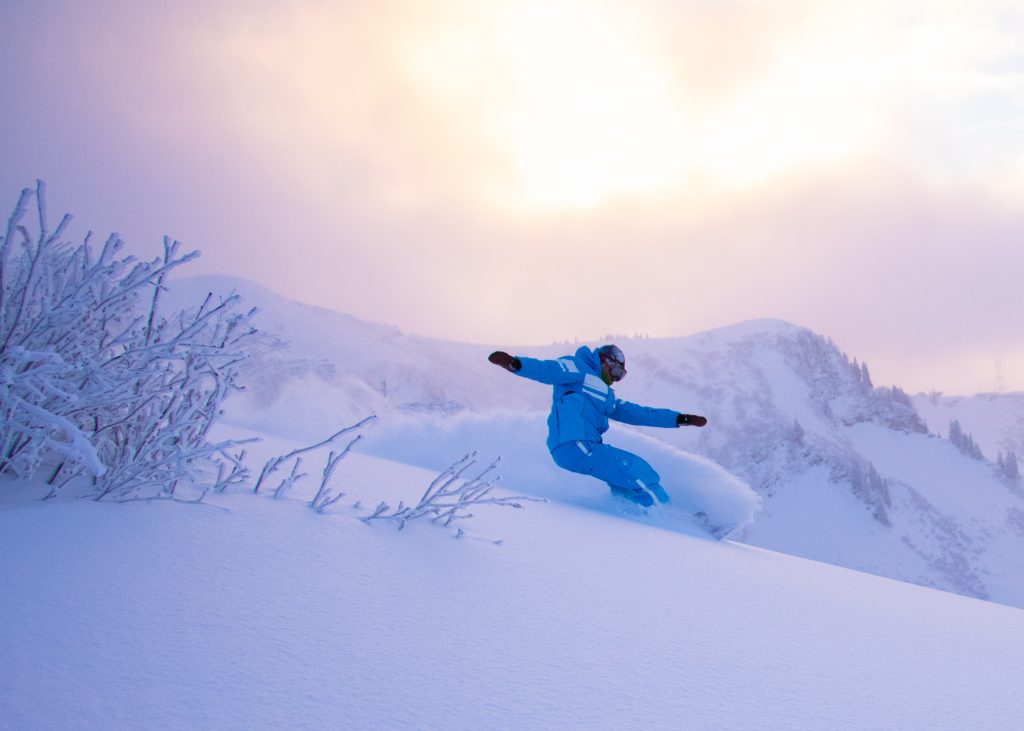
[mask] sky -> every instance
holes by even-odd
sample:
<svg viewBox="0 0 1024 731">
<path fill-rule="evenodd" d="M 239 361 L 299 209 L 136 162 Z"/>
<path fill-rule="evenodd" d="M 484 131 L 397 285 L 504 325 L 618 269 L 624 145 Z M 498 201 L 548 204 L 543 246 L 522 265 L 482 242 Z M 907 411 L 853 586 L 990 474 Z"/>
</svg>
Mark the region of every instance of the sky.
<svg viewBox="0 0 1024 731">
<path fill-rule="evenodd" d="M 164 233 L 203 253 L 186 271 L 244 276 L 291 297 L 419 334 L 519 349 L 564 340 L 602 341 L 608 335 L 681 336 L 754 318 L 782 318 L 828 336 L 851 357 L 867 363 L 876 384 L 951 394 L 1024 389 L 1024 67 L 1024 8 L 1018 1 L 690 0 L 343 1 L 196 0 L 101 3 L 5 0 L 0 12 L 0 212 L 38 178 L 46 180 L 50 207 L 76 214 L 72 236 L 118 231 L 139 256 L 157 256 Z"/>
</svg>

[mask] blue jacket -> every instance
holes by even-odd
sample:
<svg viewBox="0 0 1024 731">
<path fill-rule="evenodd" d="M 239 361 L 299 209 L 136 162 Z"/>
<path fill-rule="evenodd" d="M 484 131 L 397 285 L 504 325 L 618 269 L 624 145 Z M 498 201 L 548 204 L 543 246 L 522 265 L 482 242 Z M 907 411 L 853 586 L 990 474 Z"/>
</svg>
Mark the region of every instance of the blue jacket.
<svg viewBox="0 0 1024 731">
<path fill-rule="evenodd" d="M 635 425 L 663 427 L 677 427 L 677 411 L 644 407 L 616 398 L 613 390 L 601 379 L 601 366 L 597 352 L 583 345 L 574 356 L 566 356 L 553 360 L 540 360 L 517 355 L 522 367 L 515 374 L 553 386 L 553 405 L 548 420 L 549 435 L 547 441 L 548 449 L 552 451 L 562 444 L 575 441 L 601 442 L 603 433 L 608 429 L 609 419 Z"/>
</svg>

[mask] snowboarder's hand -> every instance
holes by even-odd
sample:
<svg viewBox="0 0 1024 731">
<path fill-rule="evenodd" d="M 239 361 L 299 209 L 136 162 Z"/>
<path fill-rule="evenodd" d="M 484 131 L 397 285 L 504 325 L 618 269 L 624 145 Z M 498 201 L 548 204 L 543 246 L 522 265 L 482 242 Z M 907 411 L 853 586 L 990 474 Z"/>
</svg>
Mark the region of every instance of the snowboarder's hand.
<svg viewBox="0 0 1024 731">
<path fill-rule="evenodd" d="M 677 416 L 677 426 L 687 425 L 701 427 L 705 426 L 707 423 L 707 419 L 703 416 L 679 413 Z"/>
<path fill-rule="evenodd" d="M 490 362 L 500 366 L 512 372 L 520 371 L 521 365 L 519 359 L 503 351 L 495 351 L 487 358 Z"/>
</svg>

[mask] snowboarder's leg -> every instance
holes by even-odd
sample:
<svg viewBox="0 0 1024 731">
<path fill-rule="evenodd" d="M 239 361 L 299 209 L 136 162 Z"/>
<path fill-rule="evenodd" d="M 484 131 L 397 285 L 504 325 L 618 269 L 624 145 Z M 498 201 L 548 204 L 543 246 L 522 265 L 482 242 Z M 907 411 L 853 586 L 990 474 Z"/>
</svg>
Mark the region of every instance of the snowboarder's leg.
<svg viewBox="0 0 1024 731">
<path fill-rule="evenodd" d="M 571 471 L 593 476 L 606 482 L 614 494 L 646 506 L 653 505 L 655 497 L 661 502 L 668 502 L 669 498 L 660 484 L 660 478 L 656 471 L 644 460 L 636 455 L 600 442 L 573 442 L 559 446 L 552 454 L 558 465 Z"/>
</svg>

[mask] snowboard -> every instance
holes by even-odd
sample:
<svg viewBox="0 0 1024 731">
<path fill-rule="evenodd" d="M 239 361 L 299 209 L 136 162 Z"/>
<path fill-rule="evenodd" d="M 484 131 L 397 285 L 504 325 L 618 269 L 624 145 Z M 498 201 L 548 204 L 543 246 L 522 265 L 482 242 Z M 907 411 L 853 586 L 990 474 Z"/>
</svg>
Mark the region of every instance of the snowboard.
<svg viewBox="0 0 1024 731">
<path fill-rule="evenodd" d="M 612 495 L 633 506 L 640 509 L 643 514 L 650 514 L 648 510 L 658 504 L 667 505 L 672 515 L 686 519 L 710 537 L 717 541 L 725 540 L 737 526 L 729 524 L 720 524 L 713 522 L 702 509 L 692 513 L 693 507 L 673 504 L 669 497 L 661 487 L 656 485 L 657 491 L 649 489 L 641 490 L 625 490 L 612 486 L 611 491 Z"/>
<path fill-rule="evenodd" d="M 693 516 L 694 522 L 709 535 L 718 541 L 725 540 L 737 526 L 733 525 L 719 525 L 710 521 L 706 513 L 700 511 Z"/>
<path fill-rule="evenodd" d="M 654 505 L 656 497 L 658 503 L 664 504 L 670 502 L 670 498 L 663 488 L 659 484 L 642 488 L 637 488 L 625 489 L 615 486 L 610 486 L 612 495 L 643 507 L 650 507 Z"/>
</svg>

